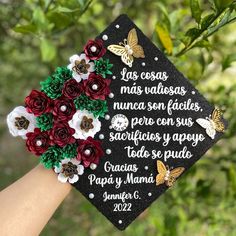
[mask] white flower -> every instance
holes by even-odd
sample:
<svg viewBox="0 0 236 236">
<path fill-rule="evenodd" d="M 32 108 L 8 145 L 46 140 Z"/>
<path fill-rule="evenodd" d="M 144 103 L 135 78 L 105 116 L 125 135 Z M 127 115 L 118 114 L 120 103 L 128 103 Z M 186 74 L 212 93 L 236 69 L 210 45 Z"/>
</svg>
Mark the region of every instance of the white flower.
<svg viewBox="0 0 236 236">
<path fill-rule="evenodd" d="M 60 162 L 59 167 L 55 167 L 54 170 L 58 175 L 58 180 L 63 183 L 65 183 L 68 181 L 72 184 L 78 181 L 79 179 L 79 175 L 83 175 L 84 171 L 84 166 L 79 164 L 81 162 L 74 158 L 75 159 L 70 159 L 66 158 Z"/>
<path fill-rule="evenodd" d="M 77 139 L 87 139 L 88 136 L 94 137 L 96 133 L 100 131 L 101 127 L 101 122 L 97 119 L 99 118 L 95 118 L 93 114 L 88 112 L 87 110 L 83 110 L 83 111 L 78 110 L 73 116 L 71 120 L 68 122 L 69 126 L 75 130 L 75 132 L 73 136 Z"/>
<path fill-rule="evenodd" d="M 29 132 L 33 132 L 35 127 L 36 127 L 36 117 L 32 114 L 28 113 L 25 107 L 21 106 L 19 106 L 15 108 L 14 109 L 11 113 L 8 114 L 7 118 L 7 122 L 10 133 L 14 136 L 20 136 L 24 139 L 26 139 L 26 134 Z"/>
<path fill-rule="evenodd" d="M 84 80 L 88 78 L 89 74 L 95 70 L 93 62 L 89 62 L 89 60 L 86 56 L 85 54 L 77 55 L 77 54 L 72 56 L 69 58 L 70 64 L 66 67 L 71 70 L 72 70 L 72 75 L 74 79 L 78 82 L 82 81 L 81 80 L 81 79 Z"/>
</svg>

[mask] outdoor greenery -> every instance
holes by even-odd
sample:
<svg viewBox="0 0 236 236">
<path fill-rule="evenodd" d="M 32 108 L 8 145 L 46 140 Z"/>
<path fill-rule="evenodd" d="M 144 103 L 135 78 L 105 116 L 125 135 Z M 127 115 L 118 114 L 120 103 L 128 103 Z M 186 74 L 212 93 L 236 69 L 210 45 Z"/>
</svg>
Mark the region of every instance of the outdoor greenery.
<svg viewBox="0 0 236 236">
<path fill-rule="evenodd" d="M 223 139 L 216 144 L 174 187 L 161 197 L 147 210 L 124 232 L 120 232 L 111 225 L 81 194 L 74 190 L 59 208 L 41 234 L 47 236 L 100 236 L 117 235 L 136 236 L 151 235 L 166 236 L 183 236 L 187 235 L 196 236 L 236 236 L 235 216 L 236 212 L 236 139 L 234 135 L 236 128 L 236 63 L 236 16 L 236 2 L 231 0 L 124 0 L 4 0 L 0 0 L 0 171 L 0 190 L 9 185 L 35 166 L 39 159 L 26 151 L 24 142 L 20 138 L 15 139 L 8 134 L 5 120 L 7 115 L 15 106 L 23 104 L 24 98 L 32 88 L 40 89 L 39 81 L 46 79 L 49 74 L 53 73 L 56 67 L 68 65 L 68 57 L 76 52 L 80 52 L 88 39 L 92 39 L 104 29 L 120 14 L 127 13 L 143 31 L 168 57 L 175 65 L 208 100 L 222 109 L 229 125 Z"/>
</svg>

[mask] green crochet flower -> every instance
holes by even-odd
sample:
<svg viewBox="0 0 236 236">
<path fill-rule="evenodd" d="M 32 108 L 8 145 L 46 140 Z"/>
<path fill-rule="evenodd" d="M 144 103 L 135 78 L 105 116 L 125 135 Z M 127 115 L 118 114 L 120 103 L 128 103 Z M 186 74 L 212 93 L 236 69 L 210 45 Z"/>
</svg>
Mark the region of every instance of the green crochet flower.
<svg viewBox="0 0 236 236">
<path fill-rule="evenodd" d="M 57 78 L 63 82 L 63 83 L 68 80 L 72 78 L 72 71 L 70 70 L 66 67 L 57 67 L 54 74 L 53 75 L 54 78 Z"/>
<path fill-rule="evenodd" d="M 77 145 L 76 143 L 74 144 L 69 144 L 64 147 L 63 148 L 62 153 L 63 151 L 63 158 L 71 158 L 69 159 L 76 157 L 77 155 Z"/>
<path fill-rule="evenodd" d="M 36 126 L 42 130 L 40 131 L 46 131 L 52 128 L 53 126 L 53 117 L 52 113 L 44 113 L 46 114 L 42 114 L 41 116 L 36 117 Z"/>
<path fill-rule="evenodd" d="M 87 109 L 89 112 L 93 113 L 94 117 L 104 117 L 106 112 L 108 111 L 107 101 L 105 100 L 90 100 L 90 102 Z"/>
<path fill-rule="evenodd" d="M 74 104 L 75 104 L 77 110 L 81 110 L 81 111 L 85 109 L 87 110 L 95 116 L 93 117 L 104 117 L 105 113 L 108 111 L 107 102 L 104 100 L 92 100 L 84 94 L 82 94 L 74 100 Z"/>
<path fill-rule="evenodd" d="M 42 163 L 43 164 L 45 168 L 49 169 L 55 167 L 59 167 L 59 164 L 62 159 L 63 159 L 62 150 L 62 149 L 57 146 L 51 146 L 53 147 L 49 147 L 47 151 L 41 155 L 40 159 L 40 163 Z"/>
<path fill-rule="evenodd" d="M 64 83 L 61 79 L 57 77 L 53 77 L 49 76 L 45 81 L 40 82 L 41 88 L 42 91 L 49 97 L 53 99 L 55 99 L 61 96 L 62 94 L 63 83 Z"/>
<path fill-rule="evenodd" d="M 101 58 L 102 59 L 96 60 L 94 61 L 95 65 L 95 69 L 96 73 L 101 75 L 105 78 L 106 78 L 106 74 L 110 75 L 113 73 L 110 70 L 113 66 L 114 65 L 109 63 L 109 59 L 105 59 Z"/>
<path fill-rule="evenodd" d="M 86 95 L 83 94 L 81 95 L 74 100 L 74 103 L 77 110 L 82 110 L 87 109 L 87 108 L 89 104 L 90 100 Z"/>
</svg>

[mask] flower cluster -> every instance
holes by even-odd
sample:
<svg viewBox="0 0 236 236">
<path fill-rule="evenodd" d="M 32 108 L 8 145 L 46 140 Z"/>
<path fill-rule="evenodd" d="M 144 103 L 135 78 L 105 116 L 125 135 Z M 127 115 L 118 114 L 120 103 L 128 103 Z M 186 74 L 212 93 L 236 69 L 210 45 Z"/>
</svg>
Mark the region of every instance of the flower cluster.
<svg viewBox="0 0 236 236">
<path fill-rule="evenodd" d="M 26 145 L 29 151 L 40 157 L 40 162 L 47 168 L 53 168 L 58 175 L 58 180 L 62 182 L 68 182 L 72 184 L 79 180 L 79 176 L 84 173 L 84 169 L 89 167 L 94 170 L 98 166 L 100 159 L 104 154 L 100 141 L 94 139 L 95 134 L 99 132 L 101 128 L 101 123 L 99 118 L 104 116 L 108 110 L 107 107 L 106 98 L 110 92 L 109 86 L 111 81 L 105 77 L 112 74 L 111 69 L 113 65 L 109 63 L 108 59 L 101 58 L 106 52 L 102 40 L 97 39 L 88 41 L 84 48 L 84 52 L 79 55 L 73 55 L 69 58 L 70 64 L 66 67 L 58 67 L 52 75 L 48 76 L 46 80 L 41 82 L 41 91 L 36 90 L 32 90 L 29 95 L 25 98 L 25 106 L 21 106 L 17 107 L 8 115 L 7 120 L 10 132 L 14 136 L 20 136 L 26 140 Z"/>
</svg>

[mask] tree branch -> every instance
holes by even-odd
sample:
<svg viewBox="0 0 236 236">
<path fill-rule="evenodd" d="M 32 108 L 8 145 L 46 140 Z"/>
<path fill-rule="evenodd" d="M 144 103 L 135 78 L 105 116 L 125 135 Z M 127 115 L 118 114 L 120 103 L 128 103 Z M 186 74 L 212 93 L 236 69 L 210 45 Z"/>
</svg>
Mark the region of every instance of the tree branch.
<svg viewBox="0 0 236 236">
<path fill-rule="evenodd" d="M 225 12 L 229 9 L 229 7 L 217 13 L 214 18 L 213 17 L 205 27 L 201 29 L 200 34 L 195 37 L 192 38 L 190 43 L 186 46 L 179 52 L 174 56 L 178 57 L 181 56 L 194 47 L 199 40 L 201 39 L 205 39 L 212 35 L 212 34 L 216 32 L 217 31 L 214 31 L 210 34 L 204 37 L 204 34 L 209 27 Z M 229 23 L 230 22 L 227 22 L 220 27 L 220 28 L 225 25 Z M 234 20 L 236 19 L 234 18 L 233 18 Z"/>
</svg>

